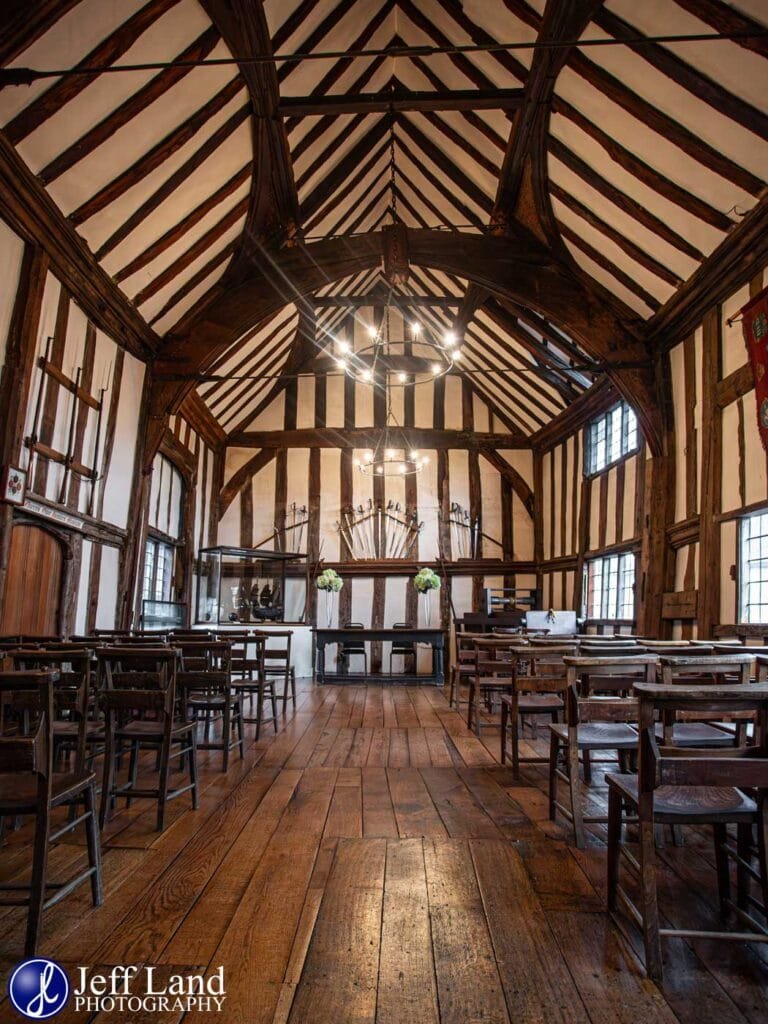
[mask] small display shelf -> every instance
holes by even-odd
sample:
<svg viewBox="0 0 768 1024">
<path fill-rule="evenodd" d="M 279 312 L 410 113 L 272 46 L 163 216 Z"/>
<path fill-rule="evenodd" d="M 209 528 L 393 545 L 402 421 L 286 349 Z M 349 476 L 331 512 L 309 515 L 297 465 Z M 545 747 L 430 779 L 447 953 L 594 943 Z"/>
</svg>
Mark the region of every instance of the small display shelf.
<svg viewBox="0 0 768 1024">
<path fill-rule="evenodd" d="M 260 549 L 218 546 L 201 549 L 198 555 L 196 575 L 196 623 L 201 624 L 250 624 L 305 621 L 307 588 L 306 567 L 301 554 Z"/>
</svg>

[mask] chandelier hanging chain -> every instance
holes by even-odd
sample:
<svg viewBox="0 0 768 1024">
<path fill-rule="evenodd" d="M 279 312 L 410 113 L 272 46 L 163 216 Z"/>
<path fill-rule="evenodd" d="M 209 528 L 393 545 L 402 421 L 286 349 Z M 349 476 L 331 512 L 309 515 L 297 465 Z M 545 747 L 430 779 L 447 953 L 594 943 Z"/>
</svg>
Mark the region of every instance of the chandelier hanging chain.
<svg viewBox="0 0 768 1024">
<path fill-rule="evenodd" d="M 391 212 L 393 224 L 398 222 L 396 184 L 396 169 L 395 146 L 394 117 L 393 113 L 389 125 L 389 179 L 391 202 Z M 391 287 L 390 289 L 390 300 L 391 298 Z"/>
</svg>

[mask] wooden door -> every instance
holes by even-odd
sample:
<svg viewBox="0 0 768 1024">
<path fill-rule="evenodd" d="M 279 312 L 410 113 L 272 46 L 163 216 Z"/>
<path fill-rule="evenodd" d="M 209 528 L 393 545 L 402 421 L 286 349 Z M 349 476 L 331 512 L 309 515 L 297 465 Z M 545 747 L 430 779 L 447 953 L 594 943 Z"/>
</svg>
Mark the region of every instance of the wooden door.
<svg viewBox="0 0 768 1024">
<path fill-rule="evenodd" d="M 6 596 L 0 627 L 0 634 L 51 635 L 58 633 L 60 604 L 62 588 L 63 548 L 61 542 L 49 532 L 38 527 L 29 525 L 16 525 L 12 530 Z"/>
</svg>

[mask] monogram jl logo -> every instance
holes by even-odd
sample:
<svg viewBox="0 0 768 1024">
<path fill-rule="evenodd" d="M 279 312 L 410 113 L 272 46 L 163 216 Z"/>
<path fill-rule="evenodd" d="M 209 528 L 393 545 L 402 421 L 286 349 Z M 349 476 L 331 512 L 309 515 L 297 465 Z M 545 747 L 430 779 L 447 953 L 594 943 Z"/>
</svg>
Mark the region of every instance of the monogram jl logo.
<svg viewBox="0 0 768 1024">
<path fill-rule="evenodd" d="M 9 997 L 16 1010 L 28 1018 L 35 1020 L 47 1019 L 59 1013 L 66 1005 L 69 995 L 69 979 L 62 967 L 54 961 L 42 958 L 33 958 L 21 962 L 16 968 L 10 978 L 8 988 Z"/>
</svg>

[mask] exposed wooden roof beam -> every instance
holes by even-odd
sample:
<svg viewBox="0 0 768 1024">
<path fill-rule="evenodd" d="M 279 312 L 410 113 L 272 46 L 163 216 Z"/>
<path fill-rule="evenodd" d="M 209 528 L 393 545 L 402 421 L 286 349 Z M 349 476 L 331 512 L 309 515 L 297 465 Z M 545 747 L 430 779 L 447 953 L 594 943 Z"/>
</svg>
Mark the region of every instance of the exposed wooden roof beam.
<svg viewBox="0 0 768 1024">
<path fill-rule="evenodd" d="M 152 280 L 134 296 L 133 301 L 139 307 L 164 287 L 196 259 L 205 252 L 223 234 L 242 217 L 246 214 L 248 206 L 248 197 L 238 202 L 226 212 L 220 220 L 199 237 L 164 270 L 153 276 Z"/>
<path fill-rule="evenodd" d="M 324 448 L 357 449 L 374 448 L 386 433 L 386 428 L 361 427 L 352 429 L 330 428 L 310 428 L 291 430 L 257 431 L 244 431 L 229 435 L 229 445 L 267 449 L 319 447 Z M 515 434 L 488 433 L 466 430 L 440 430 L 424 428 L 396 428 L 397 437 L 402 437 L 407 446 L 417 448 L 461 448 L 477 452 L 484 448 L 514 449 L 528 446 L 528 441 Z"/>
<path fill-rule="evenodd" d="M 516 110 L 522 103 L 524 92 L 520 89 L 417 91 L 401 88 L 379 93 L 331 95 L 323 97 L 283 97 L 280 102 L 280 111 L 283 115 L 295 117 L 318 116 L 339 116 L 344 114 L 406 111 L 455 111 L 489 109 Z"/>
<path fill-rule="evenodd" d="M 95 79 L 93 74 L 76 75 L 70 74 L 59 79 L 18 113 L 3 129 L 12 143 L 16 145 L 42 124 L 45 120 L 84 90 Z M 129 49 L 144 32 L 179 0 L 151 0 L 79 61 L 75 68 L 89 68 L 111 66 Z"/>
<path fill-rule="evenodd" d="M 191 67 L 174 64 L 154 76 L 142 87 L 56 157 L 40 171 L 39 178 L 47 185 L 58 178 L 113 135 L 164 94 L 174 85 L 190 73 Z M 204 32 L 177 57 L 178 62 L 203 60 L 210 53 L 219 41 L 219 32 L 212 25 Z"/>
<path fill-rule="evenodd" d="M 83 223 L 110 204 L 156 169 L 184 145 L 220 110 L 244 88 L 241 79 L 237 75 L 198 110 L 128 168 L 107 184 L 69 215 L 70 222 L 76 225 Z M 248 108 L 244 106 L 241 120 L 247 116 Z"/>
<path fill-rule="evenodd" d="M 76 296 L 90 319 L 130 352 L 143 359 L 150 357 L 159 346 L 161 341 L 90 253 L 85 243 L 68 223 L 44 188 L 0 131 L 0 215 L 13 230 L 41 245 L 50 256 L 52 268 L 63 285 Z"/>
<path fill-rule="evenodd" d="M 743 37 L 733 41 L 739 45 L 768 58 L 768 40 L 764 35 L 760 35 L 763 26 L 729 4 L 724 3 L 719 0 L 675 0 L 679 5 L 719 32 L 734 34 L 742 33 Z"/>
<path fill-rule="evenodd" d="M 570 53 L 569 66 L 596 89 L 642 123 L 679 148 L 692 158 L 723 178 L 732 182 L 752 195 L 759 196 L 765 184 L 755 175 L 743 168 L 670 116 L 626 87 L 622 82 L 593 62 L 580 51 L 573 49 Z M 511 11 L 528 25 L 538 29 L 542 17 L 524 0 L 504 0 Z"/>
<path fill-rule="evenodd" d="M 254 118 L 254 177 L 248 214 L 241 247 L 235 260 L 236 270 L 232 273 L 243 272 L 247 258 L 266 243 L 279 244 L 295 235 L 300 229 L 298 203 L 291 159 L 284 124 L 279 114 L 279 87 L 275 63 L 239 64 L 240 71 L 248 87 Z M 273 54 L 263 4 L 244 0 L 201 0 L 203 6 L 234 56 L 252 56 Z"/>
<path fill-rule="evenodd" d="M 621 399 L 621 394 L 610 380 L 603 378 L 576 399 L 564 410 L 538 431 L 530 437 L 531 446 L 538 450 L 547 450 L 573 434 L 590 419 L 609 409 Z"/>
<path fill-rule="evenodd" d="M 0 66 L 5 66 L 11 62 L 28 48 L 70 10 L 78 4 L 80 0 L 6 0 L 3 13 L 3 28 L 0 37 Z"/>
<path fill-rule="evenodd" d="M 514 214 L 520 190 L 525 162 L 531 157 L 536 126 L 547 120 L 558 74 L 567 63 L 573 52 L 573 47 L 535 49 L 525 87 L 525 103 L 515 119 L 500 176 L 492 220 L 493 224 L 503 227 Z M 568 4 L 548 0 L 538 30 L 537 43 L 577 39 L 602 5 L 603 0 L 575 0 Z M 545 168 L 538 168 L 539 173 L 545 173 Z"/>
<path fill-rule="evenodd" d="M 635 279 L 613 263 L 602 250 L 597 249 L 585 240 L 582 236 L 565 224 L 558 220 L 557 225 L 561 235 L 564 239 L 570 242 L 594 263 L 601 267 L 625 288 L 640 299 L 646 305 L 655 312 L 662 306 L 660 300 L 643 288 Z"/>
<path fill-rule="evenodd" d="M 386 296 L 383 290 L 373 291 L 366 295 L 337 294 L 324 296 L 316 295 L 310 301 L 315 308 L 333 307 L 337 306 L 357 308 L 386 301 Z M 460 306 L 462 301 L 461 297 L 409 295 L 397 294 L 393 299 L 393 305 L 400 307 L 431 307 L 443 309 L 451 309 Z"/>
<path fill-rule="evenodd" d="M 611 11 L 604 9 L 597 13 L 594 22 L 607 33 L 615 38 L 626 42 L 628 47 L 672 81 L 726 117 L 762 138 L 768 137 L 768 115 L 731 92 L 680 58 L 667 47 L 651 42 L 636 43 L 638 30 Z"/>
<path fill-rule="evenodd" d="M 217 189 L 210 193 L 203 202 L 199 204 L 184 217 L 112 276 L 118 283 L 128 278 L 146 266 L 177 242 L 196 224 L 241 186 L 249 180 L 252 170 L 250 161 Z"/>
<path fill-rule="evenodd" d="M 238 240 L 233 240 L 217 253 L 200 268 L 172 294 L 160 310 L 152 316 L 149 322 L 151 326 L 155 324 L 166 315 L 193 290 L 215 270 L 230 259 L 236 249 Z"/>
</svg>

